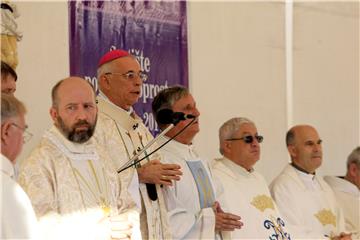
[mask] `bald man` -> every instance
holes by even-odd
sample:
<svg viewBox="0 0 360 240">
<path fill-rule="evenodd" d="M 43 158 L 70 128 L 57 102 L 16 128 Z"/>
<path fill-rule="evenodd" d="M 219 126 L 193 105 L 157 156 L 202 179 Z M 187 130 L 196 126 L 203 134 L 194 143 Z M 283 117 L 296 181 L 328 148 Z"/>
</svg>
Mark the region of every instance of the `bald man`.
<svg viewBox="0 0 360 240">
<path fill-rule="evenodd" d="M 50 114 L 55 126 L 46 131 L 38 146 L 33 150 L 31 154 L 22 164 L 19 177 L 19 182 L 28 194 L 41 225 L 41 231 L 45 239 L 126 239 L 130 237 L 130 227 L 125 216 L 120 215 L 119 210 L 121 206 L 119 181 L 109 156 L 100 145 L 95 143 L 92 137 L 96 124 L 98 111 L 95 99 L 95 93 L 91 85 L 83 79 L 75 77 L 71 77 L 58 82 L 52 89 L 52 105 L 50 109 Z M 120 224 L 123 231 L 118 231 L 114 226 L 115 220 L 123 220 Z"/>
<path fill-rule="evenodd" d="M 307 125 L 298 125 L 293 127 L 287 132 L 286 139 L 287 148 L 291 158 L 291 162 L 272 183 L 270 187 L 272 195 L 283 217 L 291 229 L 293 239 L 351 239 L 351 234 L 344 234 L 344 219 L 342 212 L 338 206 L 333 192 L 326 182 L 316 174 L 316 170 L 322 165 L 322 142 L 317 131 L 314 127 Z"/>
</svg>

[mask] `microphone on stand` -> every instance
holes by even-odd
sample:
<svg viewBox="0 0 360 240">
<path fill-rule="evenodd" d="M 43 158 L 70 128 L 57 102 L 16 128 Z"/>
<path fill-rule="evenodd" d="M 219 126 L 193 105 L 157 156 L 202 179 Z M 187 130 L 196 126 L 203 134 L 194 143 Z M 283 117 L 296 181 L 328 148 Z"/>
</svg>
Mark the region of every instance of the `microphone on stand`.
<svg viewBox="0 0 360 240">
<path fill-rule="evenodd" d="M 162 124 L 171 124 L 166 128 L 157 136 L 145 145 L 142 150 L 141 150 L 135 155 L 119 169 L 116 171 L 119 173 L 137 164 L 159 150 L 161 148 L 180 134 L 196 120 L 196 116 L 190 114 L 186 114 L 181 112 L 174 112 L 170 109 L 162 109 L 158 111 L 157 118 L 158 122 Z M 192 119 L 192 121 L 190 122 L 183 128 L 171 138 L 154 150 L 142 158 L 138 159 L 141 154 L 142 154 L 163 136 L 169 131 L 177 124 L 182 121 L 187 119 Z M 153 201 L 157 200 L 157 195 L 156 188 L 155 184 L 146 183 L 146 186 L 149 197 Z"/>
<path fill-rule="evenodd" d="M 157 114 L 157 120 L 162 124 L 172 124 L 176 125 L 181 121 L 188 119 L 193 119 L 197 117 L 195 116 L 190 114 L 186 114 L 182 112 L 174 112 L 170 109 L 166 108 L 162 109 L 160 109 Z"/>
<path fill-rule="evenodd" d="M 177 133 L 174 137 L 169 140 L 171 140 L 181 133 L 183 131 L 196 120 L 196 116 L 189 114 L 185 114 L 181 112 L 174 112 L 170 109 L 162 109 L 158 111 L 157 118 L 159 123 L 164 124 L 171 124 L 166 128 L 157 136 L 149 142 L 135 155 L 129 160 L 119 169 L 116 171 L 119 173 L 134 165 L 134 160 L 137 164 L 138 163 L 147 157 L 148 157 L 157 151 L 159 149 L 157 149 L 149 154 L 143 158 L 139 160 L 137 160 L 141 154 L 142 154 L 150 147 L 169 131 L 178 123 L 181 121 L 188 119 L 193 119 L 192 121 Z"/>
</svg>

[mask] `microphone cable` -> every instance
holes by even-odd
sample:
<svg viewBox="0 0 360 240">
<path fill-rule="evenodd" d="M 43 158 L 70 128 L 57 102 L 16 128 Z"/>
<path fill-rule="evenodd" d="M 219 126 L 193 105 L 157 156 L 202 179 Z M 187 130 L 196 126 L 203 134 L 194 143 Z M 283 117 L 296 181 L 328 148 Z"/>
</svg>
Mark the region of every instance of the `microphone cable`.
<svg viewBox="0 0 360 240">
<path fill-rule="evenodd" d="M 186 129 L 191 125 L 192 125 L 197 118 L 194 118 L 185 126 L 177 133 L 171 138 L 169 139 L 161 145 L 151 152 L 145 156 L 126 167 L 117 171 L 117 173 L 120 173 L 125 170 L 137 164 L 143 160 L 147 158 L 156 152 L 168 143 L 179 135 Z"/>
</svg>

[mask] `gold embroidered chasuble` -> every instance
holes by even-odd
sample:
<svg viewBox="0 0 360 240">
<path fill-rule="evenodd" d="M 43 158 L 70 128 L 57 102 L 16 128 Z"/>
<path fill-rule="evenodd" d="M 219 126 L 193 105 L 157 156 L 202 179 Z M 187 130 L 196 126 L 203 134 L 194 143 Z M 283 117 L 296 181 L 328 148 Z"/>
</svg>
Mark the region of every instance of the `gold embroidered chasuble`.
<svg viewBox="0 0 360 240">
<path fill-rule="evenodd" d="M 48 224 L 43 226 L 56 228 L 53 225 L 59 224 L 59 228 L 50 234 L 60 234 L 65 229 L 61 229 L 60 225 L 69 227 L 70 223 L 78 230 L 83 232 L 82 237 L 86 236 L 86 233 L 93 237 L 98 236 L 96 231 L 97 225 L 103 219 L 111 215 L 118 215 L 122 202 L 120 198 L 120 184 L 118 176 L 114 173 L 114 167 L 110 158 L 103 148 L 96 144 L 92 138 L 85 143 L 81 144 L 73 143 L 67 140 L 59 131 L 54 125 L 53 127 L 46 132 L 39 145 L 35 148 L 27 159 L 21 165 L 18 181 L 28 195 L 31 201 L 37 216 L 39 220 L 45 219 L 53 222 L 55 224 Z M 86 222 L 89 225 L 80 227 L 82 221 Z"/>
<path fill-rule="evenodd" d="M 129 113 L 104 99 L 99 98 L 98 106 L 99 108 L 98 125 L 95 134 L 95 138 L 98 143 L 105 146 L 117 169 L 123 167 L 125 163 L 146 145 L 146 144 L 154 138 L 143 123 L 141 118 L 135 114 L 130 115 Z M 146 189 L 146 185 L 138 182 L 136 168 L 132 167 L 119 174 L 122 186 L 121 193 L 121 197 L 126 198 L 127 203 L 131 201 L 141 208 L 140 223 L 141 232 L 143 239 L 170 239 L 171 235 L 163 196 L 159 185 L 156 185 L 156 191 L 159 198 L 155 201 L 150 200 Z M 160 159 L 160 155 L 156 153 L 144 160 L 140 164 L 144 164 L 150 160 L 155 159 Z M 156 148 L 155 144 L 139 157 L 144 156 Z"/>
</svg>

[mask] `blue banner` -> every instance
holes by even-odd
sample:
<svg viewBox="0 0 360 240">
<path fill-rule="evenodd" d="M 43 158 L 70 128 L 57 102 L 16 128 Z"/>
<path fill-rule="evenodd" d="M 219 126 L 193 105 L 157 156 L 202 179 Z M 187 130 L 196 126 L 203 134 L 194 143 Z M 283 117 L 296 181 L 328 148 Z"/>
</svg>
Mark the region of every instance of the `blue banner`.
<svg viewBox="0 0 360 240">
<path fill-rule="evenodd" d="M 154 97 L 161 89 L 178 84 L 188 87 L 188 64 L 187 41 L 186 1 L 70 1 L 69 5 L 70 39 L 70 75 L 82 76 L 89 81 L 97 88 L 96 74 L 98 61 L 103 54 L 112 49 L 123 49 L 128 51 L 137 58 L 142 68 L 149 76 L 148 80 L 143 83 L 141 96 L 138 102 L 134 107 L 136 112 L 142 117 L 146 125 L 154 135 L 159 131 L 151 110 L 151 104 Z"/>
</svg>

